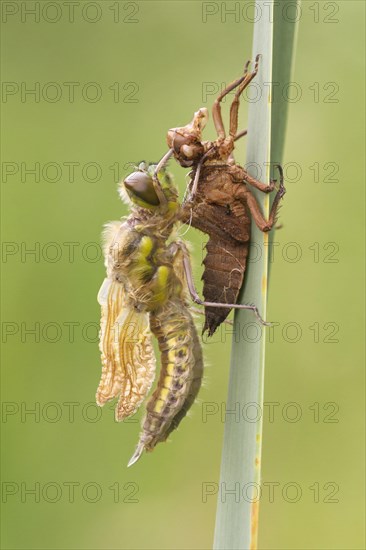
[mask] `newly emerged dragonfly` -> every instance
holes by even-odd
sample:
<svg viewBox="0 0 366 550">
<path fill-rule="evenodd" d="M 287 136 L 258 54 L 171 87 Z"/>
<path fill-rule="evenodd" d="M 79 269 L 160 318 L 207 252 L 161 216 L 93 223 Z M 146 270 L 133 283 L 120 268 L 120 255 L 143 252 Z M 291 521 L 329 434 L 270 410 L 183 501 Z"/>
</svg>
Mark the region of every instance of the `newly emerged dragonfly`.
<svg viewBox="0 0 366 550">
<path fill-rule="evenodd" d="M 183 241 L 170 238 L 180 215 L 177 190 L 167 172 L 156 165 L 141 163 L 136 171 L 129 175 L 120 186 L 120 195 L 130 204 L 130 213 L 127 218 L 107 224 L 104 234 L 104 249 L 107 274 L 97 297 L 102 309 L 100 339 L 100 347 L 102 358 L 102 374 L 96 397 L 97 403 L 101 406 L 117 396 L 116 419 L 122 420 L 133 414 L 139 407 L 149 391 L 155 375 L 155 358 L 152 345 L 152 334 L 157 339 L 161 357 L 160 377 L 156 388 L 149 400 L 137 448 L 129 463 L 131 465 L 138 460 L 144 450 L 150 451 L 160 442 L 165 441 L 169 435 L 179 424 L 193 403 L 201 385 L 203 366 L 201 346 L 187 301 L 188 291 L 195 303 L 227 308 L 227 304 L 209 304 L 200 300 L 193 282 L 189 254 Z"/>
<path fill-rule="evenodd" d="M 279 204 L 285 193 L 281 166 L 277 165 L 280 175 L 280 183 L 272 205 L 268 221 L 264 217 L 258 203 L 248 186 L 252 186 L 264 193 L 269 193 L 276 189 L 276 180 L 271 181 L 269 185 L 263 183 L 250 176 L 246 170 L 234 161 L 233 154 L 235 142 L 247 132 L 238 132 L 238 113 L 240 96 L 256 75 L 258 71 L 259 56 L 257 56 L 253 72 L 249 72 L 249 61 L 246 65 L 243 75 L 226 87 L 214 102 L 212 112 L 217 137 L 215 141 L 202 141 L 202 132 L 208 120 L 208 112 L 206 108 L 199 109 L 194 115 L 192 122 L 186 126 L 173 128 L 168 131 L 167 140 L 170 149 L 164 158 L 164 162 L 173 155 L 182 167 L 192 167 L 189 195 L 183 206 L 180 219 L 205 233 L 210 237 L 206 246 L 207 253 L 203 262 L 205 267 L 203 275 L 203 296 L 209 302 L 219 302 L 228 304 L 226 308 L 218 309 L 211 306 L 205 306 L 205 323 L 203 331 L 207 330 L 209 335 L 213 334 L 219 325 L 225 320 L 231 309 L 228 303 L 236 303 L 243 282 L 250 242 L 250 227 L 252 218 L 259 229 L 264 232 L 270 231 L 275 223 Z M 236 89 L 230 110 L 230 122 L 229 135 L 226 135 L 221 113 L 221 102 L 225 96 Z"/>
</svg>

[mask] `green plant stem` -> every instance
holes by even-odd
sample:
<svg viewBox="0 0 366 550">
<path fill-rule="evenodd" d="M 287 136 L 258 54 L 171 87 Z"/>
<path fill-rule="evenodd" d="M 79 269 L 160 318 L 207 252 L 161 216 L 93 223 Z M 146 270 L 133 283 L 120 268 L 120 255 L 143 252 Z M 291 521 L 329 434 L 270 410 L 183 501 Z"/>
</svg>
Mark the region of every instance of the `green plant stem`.
<svg viewBox="0 0 366 550">
<path fill-rule="evenodd" d="M 231 362 L 218 500 L 214 541 L 214 550 L 257 549 L 259 500 L 260 496 L 262 433 L 265 349 L 265 329 L 257 323 L 250 311 L 236 311 L 235 318 Z M 277 88 L 289 79 L 295 32 L 295 25 L 286 21 L 282 15 L 285 2 L 277 3 L 275 14 L 273 1 L 256 0 L 257 13 L 264 14 L 255 22 L 254 29 L 252 59 L 261 54 L 259 71 L 255 79 L 256 90 L 261 90 L 259 101 L 250 103 L 248 124 L 247 169 L 256 179 L 270 183 L 270 161 L 280 162 L 283 149 L 287 106 L 279 99 L 272 103 L 272 91 L 268 84 L 273 81 L 281 83 Z M 255 303 L 263 317 L 266 318 L 269 234 L 262 233 L 252 222 L 251 250 L 256 252 L 256 261 L 249 262 L 245 280 L 244 291 L 241 295 L 240 303 Z M 269 196 L 253 190 L 265 216 L 269 215 L 270 201 Z M 276 147 L 271 150 L 271 140 L 277 143 Z"/>
</svg>

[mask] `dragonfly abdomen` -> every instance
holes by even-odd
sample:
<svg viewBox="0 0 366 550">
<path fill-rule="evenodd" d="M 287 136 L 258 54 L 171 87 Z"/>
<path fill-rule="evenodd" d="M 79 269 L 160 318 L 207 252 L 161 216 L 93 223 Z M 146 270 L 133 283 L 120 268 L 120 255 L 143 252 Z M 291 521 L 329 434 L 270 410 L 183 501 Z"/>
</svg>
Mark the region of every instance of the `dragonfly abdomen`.
<svg viewBox="0 0 366 550">
<path fill-rule="evenodd" d="M 166 440 L 168 436 L 178 425 L 184 417 L 194 401 L 201 385 L 203 370 L 202 354 L 196 330 L 190 313 L 184 304 L 178 300 L 169 302 L 167 306 L 156 313 L 150 314 L 150 327 L 158 342 L 161 355 L 161 369 L 158 384 L 147 405 L 147 413 L 143 422 L 143 428 L 135 456 L 140 455 L 143 449 L 151 450 L 160 442 Z"/>
</svg>

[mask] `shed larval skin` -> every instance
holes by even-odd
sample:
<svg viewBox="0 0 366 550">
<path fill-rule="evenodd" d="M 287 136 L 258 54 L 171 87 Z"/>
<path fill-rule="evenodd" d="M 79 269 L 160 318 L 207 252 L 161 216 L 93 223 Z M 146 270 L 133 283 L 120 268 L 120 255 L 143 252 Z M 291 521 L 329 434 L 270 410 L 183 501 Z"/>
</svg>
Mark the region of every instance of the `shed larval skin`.
<svg viewBox="0 0 366 550">
<path fill-rule="evenodd" d="M 269 232 L 275 224 L 279 204 L 285 193 L 282 168 L 277 165 L 280 175 L 280 182 L 273 202 L 268 220 L 266 220 L 256 199 L 250 190 L 250 186 L 264 193 L 272 193 L 276 188 L 276 181 L 272 180 L 268 185 L 253 178 L 245 169 L 235 162 L 233 155 L 236 140 L 245 135 L 246 130 L 237 134 L 239 101 L 241 94 L 258 73 L 259 57 L 257 55 L 253 72 L 249 72 L 249 61 L 246 65 L 243 75 L 228 86 L 215 101 L 212 110 L 213 119 L 217 134 L 216 141 L 202 141 L 202 133 L 208 118 L 207 108 L 200 108 L 194 115 L 192 122 L 186 126 L 169 129 L 167 136 L 167 142 L 172 154 L 182 167 L 192 167 L 191 178 L 188 190 L 189 196 L 183 203 L 180 216 L 181 221 L 191 225 L 210 236 L 206 246 L 207 253 L 204 260 L 203 287 L 204 301 L 209 302 L 236 303 L 244 278 L 250 242 L 250 231 L 252 218 L 261 231 Z M 205 305 L 205 322 L 203 330 L 211 336 L 231 311 L 231 307 L 221 309 Z M 229 136 L 226 135 L 221 113 L 221 101 L 231 90 L 236 90 L 230 110 L 230 121 Z"/>
</svg>

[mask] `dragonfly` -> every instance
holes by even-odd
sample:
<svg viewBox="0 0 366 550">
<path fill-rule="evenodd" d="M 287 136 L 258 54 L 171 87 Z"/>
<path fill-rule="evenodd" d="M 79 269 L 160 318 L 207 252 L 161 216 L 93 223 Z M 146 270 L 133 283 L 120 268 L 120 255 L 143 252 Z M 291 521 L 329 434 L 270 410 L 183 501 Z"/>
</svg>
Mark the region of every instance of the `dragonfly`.
<svg viewBox="0 0 366 550">
<path fill-rule="evenodd" d="M 146 410 L 137 447 L 128 465 L 134 464 L 144 451 L 152 451 L 158 443 L 165 441 L 178 426 L 194 402 L 201 386 L 203 371 L 202 349 L 188 300 L 204 306 L 227 307 L 226 303 L 210 304 L 200 299 L 194 284 L 189 251 L 184 241 L 175 237 L 174 232 L 181 215 L 181 206 L 178 200 L 178 191 L 163 163 L 149 164 L 142 162 L 119 186 L 120 197 L 129 204 L 129 214 L 121 220 L 108 223 L 105 227 L 103 238 L 106 276 L 98 294 L 98 301 L 101 307 L 100 342 L 102 373 L 96 396 L 97 404 L 101 406 L 113 399 L 118 399 L 115 411 L 116 421 L 122 421 L 135 413 L 147 396 L 154 380 L 156 369 L 156 359 L 153 348 L 153 337 L 157 341 L 160 357 L 160 372 L 156 387 L 146 404 Z M 246 306 L 231 304 L 231 307 L 241 308 Z"/>
</svg>

